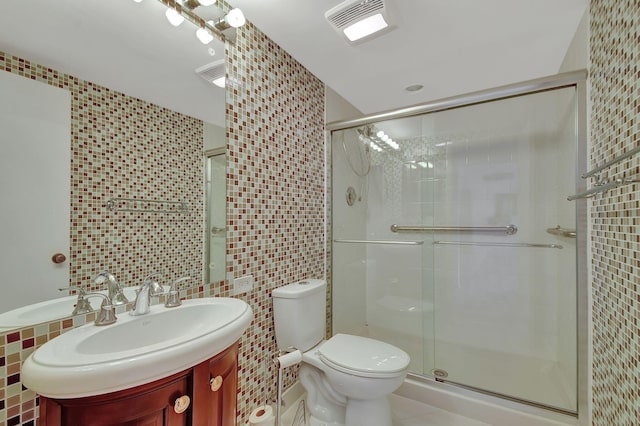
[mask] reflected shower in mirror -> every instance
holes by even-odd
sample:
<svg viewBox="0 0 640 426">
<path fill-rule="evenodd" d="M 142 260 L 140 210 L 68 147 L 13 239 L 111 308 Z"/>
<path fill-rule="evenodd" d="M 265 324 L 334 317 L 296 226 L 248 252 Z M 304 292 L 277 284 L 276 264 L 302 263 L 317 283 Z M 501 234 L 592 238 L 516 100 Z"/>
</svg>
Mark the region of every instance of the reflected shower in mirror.
<svg viewBox="0 0 640 426">
<path fill-rule="evenodd" d="M 207 152 L 206 168 L 207 198 L 205 211 L 207 231 L 205 239 L 205 266 L 206 282 L 217 282 L 225 280 L 226 260 L 226 158 L 225 148 L 220 148 Z"/>
</svg>

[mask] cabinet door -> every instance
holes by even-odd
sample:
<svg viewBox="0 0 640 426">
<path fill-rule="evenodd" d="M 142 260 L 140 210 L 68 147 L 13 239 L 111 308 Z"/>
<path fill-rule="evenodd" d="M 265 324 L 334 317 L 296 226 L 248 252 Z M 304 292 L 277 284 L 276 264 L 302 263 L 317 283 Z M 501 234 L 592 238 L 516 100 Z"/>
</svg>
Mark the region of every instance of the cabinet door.
<svg viewBox="0 0 640 426">
<path fill-rule="evenodd" d="M 92 397 L 64 400 L 51 400 L 43 398 L 43 411 L 41 419 L 46 426 L 163 426 L 188 426 L 191 409 L 179 414 L 175 412 L 174 407 L 175 399 L 188 394 L 190 377 L 184 373 L 178 377 L 174 376 L 167 382 L 144 385 L 128 390 Z"/>
<path fill-rule="evenodd" d="M 237 368 L 238 344 L 236 343 L 226 351 L 210 360 L 204 362 L 196 366 L 193 373 L 194 389 L 193 422 L 193 426 L 236 426 L 237 388 Z M 215 380 L 213 388 L 211 382 Z"/>
</svg>

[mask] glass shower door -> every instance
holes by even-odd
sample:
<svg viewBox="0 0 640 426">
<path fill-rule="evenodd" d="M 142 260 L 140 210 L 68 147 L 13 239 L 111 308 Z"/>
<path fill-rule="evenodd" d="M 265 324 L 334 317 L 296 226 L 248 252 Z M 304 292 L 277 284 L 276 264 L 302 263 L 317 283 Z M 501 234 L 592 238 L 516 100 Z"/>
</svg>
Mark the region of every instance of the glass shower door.
<svg viewBox="0 0 640 426">
<path fill-rule="evenodd" d="M 565 199 L 576 188 L 576 88 L 568 87 L 375 123 L 332 132 L 332 303 L 333 334 L 342 332 L 372 337 L 398 346 L 411 355 L 411 372 L 472 388 L 570 412 L 577 411 L 576 206 Z"/>
<path fill-rule="evenodd" d="M 576 128 L 575 89 L 566 89 L 524 96 L 433 114 L 427 118 L 438 134 L 447 136 L 434 161 L 438 183 L 435 212 L 435 224 L 443 226 L 451 225 L 483 227 L 517 225 L 518 233 L 490 232 L 438 233 L 433 243 L 435 315 L 435 374 L 451 382 L 569 411 L 577 410 L 576 383 L 576 238 L 564 237 L 552 232 L 555 227 L 576 230 L 575 206 L 565 199 L 575 188 L 575 164 Z"/>
</svg>

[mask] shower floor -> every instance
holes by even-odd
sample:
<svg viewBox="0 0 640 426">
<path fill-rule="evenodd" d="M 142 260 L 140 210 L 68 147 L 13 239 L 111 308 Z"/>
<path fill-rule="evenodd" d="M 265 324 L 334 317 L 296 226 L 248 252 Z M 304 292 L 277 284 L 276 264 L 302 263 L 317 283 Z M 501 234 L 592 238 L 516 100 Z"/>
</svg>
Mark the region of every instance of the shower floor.
<svg viewBox="0 0 640 426">
<path fill-rule="evenodd" d="M 568 379 L 564 377 L 559 365 L 555 361 L 531 357 L 518 354 L 500 352 L 448 342 L 438 342 L 436 354 L 436 367 L 446 370 L 450 376 L 445 380 L 519 399 L 575 412 L 576 397 L 575 392 L 575 385 L 571 386 Z"/>
</svg>

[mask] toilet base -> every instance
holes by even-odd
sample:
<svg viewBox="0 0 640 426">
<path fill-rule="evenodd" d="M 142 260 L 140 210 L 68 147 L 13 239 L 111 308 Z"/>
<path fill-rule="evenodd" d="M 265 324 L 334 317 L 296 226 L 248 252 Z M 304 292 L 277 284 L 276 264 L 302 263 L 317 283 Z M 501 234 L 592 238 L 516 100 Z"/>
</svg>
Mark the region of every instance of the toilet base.
<svg viewBox="0 0 640 426">
<path fill-rule="evenodd" d="M 309 421 L 309 426 L 392 426 L 392 416 L 389 402 L 386 396 L 375 400 L 358 400 L 350 399 L 347 405 L 346 410 L 345 423 L 322 421 L 311 415 Z"/>
<path fill-rule="evenodd" d="M 371 400 L 361 400 L 349 399 L 346 407 L 345 426 L 392 426 L 392 419 L 390 405 L 386 396 L 380 398 Z"/>
<path fill-rule="evenodd" d="M 319 420 L 312 415 L 311 415 L 309 419 L 309 426 L 346 426 L 342 423 L 330 422 L 327 422 Z"/>
</svg>

